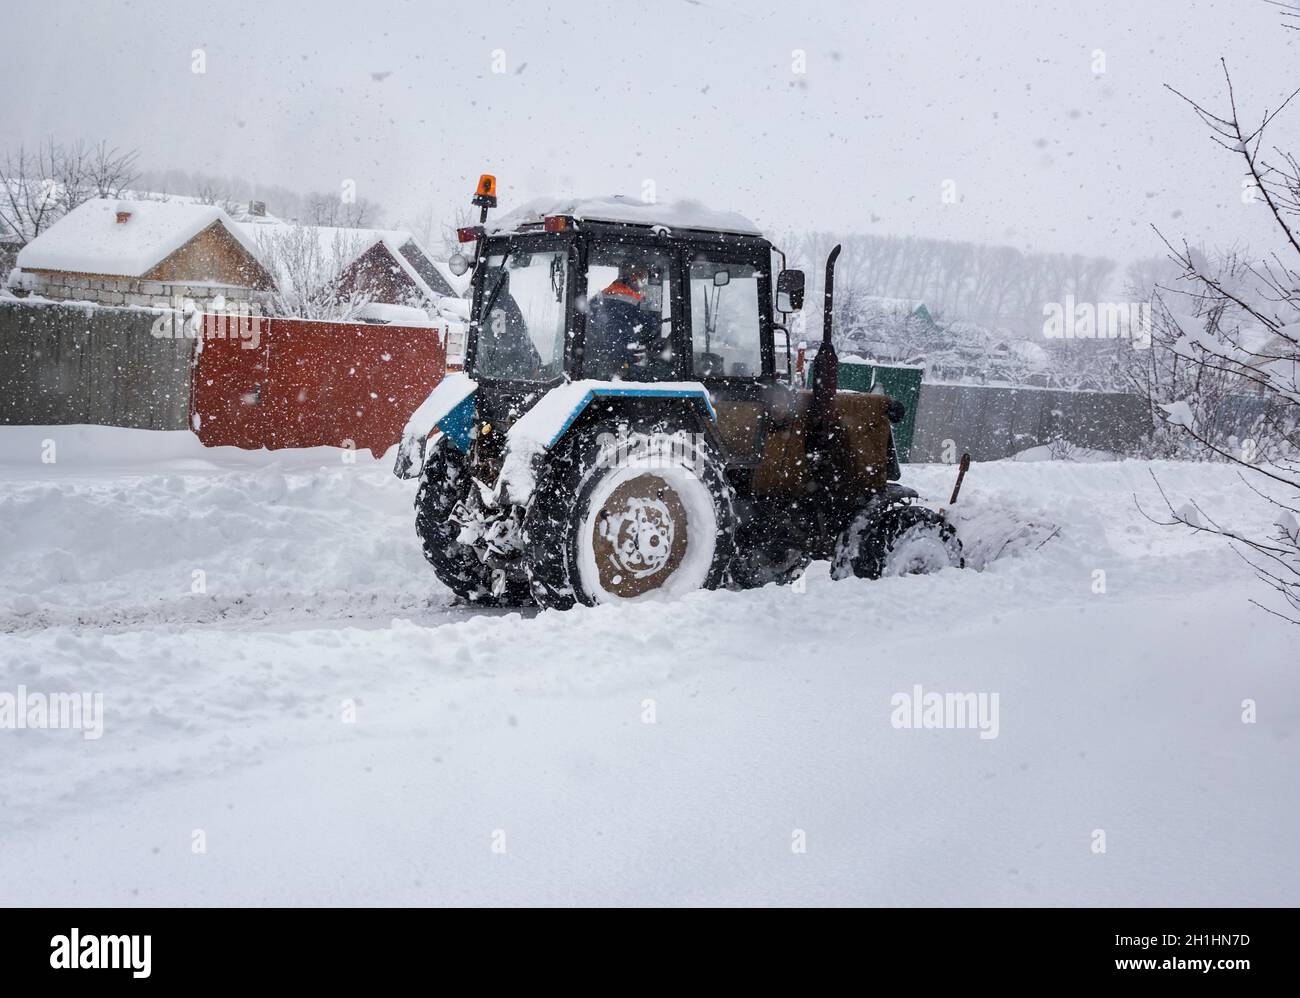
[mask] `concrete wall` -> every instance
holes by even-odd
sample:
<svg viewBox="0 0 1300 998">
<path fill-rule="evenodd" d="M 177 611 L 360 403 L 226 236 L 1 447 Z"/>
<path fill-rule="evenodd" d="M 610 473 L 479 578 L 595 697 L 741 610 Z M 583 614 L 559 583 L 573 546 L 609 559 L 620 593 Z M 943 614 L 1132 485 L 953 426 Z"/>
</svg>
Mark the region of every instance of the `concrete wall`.
<svg viewBox="0 0 1300 998">
<path fill-rule="evenodd" d="M 190 364 L 194 340 L 154 337 L 150 331 L 158 312 L 133 309 L 41 304 L 0 300 L 0 424 L 56 424 L 85 423 L 156 429 L 184 429 L 188 428 Z"/>
<path fill-rule="evenodd" d="M 938 462 L 969 451 L 975 461 L 1005 458 L 1032 447 L 1047 444 L 1059 436 L 1075 446 L 1101 451 L 1126 452 L 1152 430 L 1152 418 L 1145 401 L 1137 396 L 1120 393 L 1077 392 L 1023 387 L 954 386 L 922 383 L 910 462 Z M 1224 400 L 1211 425 L 1201 427 L 1208 436 L 1222 439 L 1233 433 L 1244 440 L 1259 431 L 1256 423 L 1270 408 L 1265 398 L 1235 395 Z M 945 444 L 949 440 L 953 442 L 952 452 L 945 455 Z"/>
<path fill-rule="evenodd" d="M 1123 451 L 1150 432 L 1151 422 L 1146 404 L 1137 396 L 1115 393 L 1077 392 L 1020 387 L 1014 388 L 922 384 L 910 461 L 930 462 L 943 460 L 946 440 L 954 442 L 956 456 L 968 451 L 974 460 L 995 460 L 1049 442 L 1059 434 L 1076 446 L 1099 450 Z"/>
</svg>

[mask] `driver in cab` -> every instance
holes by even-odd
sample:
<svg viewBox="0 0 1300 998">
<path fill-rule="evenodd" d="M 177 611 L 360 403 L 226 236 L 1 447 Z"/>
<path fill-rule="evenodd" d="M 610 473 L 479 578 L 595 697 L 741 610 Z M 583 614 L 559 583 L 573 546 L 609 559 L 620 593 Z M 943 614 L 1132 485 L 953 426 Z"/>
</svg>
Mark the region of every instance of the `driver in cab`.
<svg viewBox="0 0 1300 998">
<path fill-rule="evenodd" d="M 649 269 L 645 261 L 629 260 L 620 262 L 615 280 L 590 300 L 583 358 L 583 373 L 585 377 L 605 380 L 622 379 L 636 380 L 648 377 L 647 346 L 652 336 L 658 338 L 660 331 L 659 316 L 647 308 L 645 301 Z"/>
</svg>

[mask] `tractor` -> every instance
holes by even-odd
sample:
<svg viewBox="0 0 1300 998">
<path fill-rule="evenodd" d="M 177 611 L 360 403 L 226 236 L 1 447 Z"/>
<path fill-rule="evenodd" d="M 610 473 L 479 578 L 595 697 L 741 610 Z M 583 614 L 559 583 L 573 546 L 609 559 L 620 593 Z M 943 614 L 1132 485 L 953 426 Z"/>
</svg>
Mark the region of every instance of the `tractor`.
<svg viewBox="0 0 1300 998">
<path fill-rule="evenodd" d="M 459 239 L 473 248 L 448 262 L 459 275 L 472 269 L 472 296 L 464 370 L 447 375 L 411 417 L 398 450 L 395 474 L 417 479 L 416 532 L 439 579 L 461 598 L 482 605 L 557 608 L 673 596 L 698 589 L 751 587 L 797 580 L 813 559 L 829 560 L 835 578 L 927 572 L 963 564 L 961 543 L 943 513 L 918 504 L 916 491 L 902 485 L 891 427 L 905 415 L 902 404 L 882 394 L 837 391 L 837 360 L 831 340 L 836 247 L 826 262 L 823 340 L 812 365 L 812 390 L 794 382 L 787 320 L 803 306 L 805 278 L 746 218 L 689 204 L 657 205 L 619 198 L 541 200 L 488 223 L 497 193 L 495 177 L 483 176 L 474 198 L 481 224 L 459 229 Z"/>
</svg>

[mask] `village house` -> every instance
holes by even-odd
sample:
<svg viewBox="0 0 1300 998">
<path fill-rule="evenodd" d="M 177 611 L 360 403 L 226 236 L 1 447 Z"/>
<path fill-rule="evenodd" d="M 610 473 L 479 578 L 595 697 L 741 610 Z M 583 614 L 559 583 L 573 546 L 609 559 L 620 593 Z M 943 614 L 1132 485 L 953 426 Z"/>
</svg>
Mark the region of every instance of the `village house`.
<svg viewBox="0 0 1300 998">
<path fill-rule="evenodd" d="M 215 300 L 259 302 L 273 286 L 272 277 L 260 261 L 254 243 L 220 207 L 179 201 L 92 199 L 74 209 L 19 251 L 11 283 L 18 293 L 30 293 L 54 300 L 77 300 L 121 306 L 170 307 L 177 297 L 192 299 L 200 307 Z"/>
<path fill-rule="evenodd" d="M 255 208 L 238 227 L 261 252 L 264 259 L 286 255 L 275 251 L 275 247 L 293 244 L 299 231 L 315 237 L 319 262 L 340 275 L 332 282 L 342 296 L 357 295 L 375 303 L 434 309 L 442 297 L 459 297 L 465 284 L 450 273 L 445 264 L 433 260 L 409 231 L 300 225 L 278 219 Z M 293 274 L 275 274 L 278 281 L 293 280 Z"/>
<path fill-rule="evenodd" d="M 274 248 L 293 244 L 303 235 L 315 239 L 317 259 L 339 274 L 332 284 L 341 297 L 355 296 L 366 301 L 354 314 L 361 321 L 419 325 L 421 314 L 426 320 L 445 326 L 448 367 L 457 368 L 463 363 L 466 341 L 467 303 L 463 300 L 470 283 L 469 275 L 453 275 L 445 262 L 433 259 L 409 231 L 298 225 L 277 219 L 255 203 L 239 225 L 261 251 L 264 259 L 278 259 L 283 267 L 287 254 Z M 294 280 L 291 273 L 276 273 L 276 279 L 282 286 Z"/>
</svg>

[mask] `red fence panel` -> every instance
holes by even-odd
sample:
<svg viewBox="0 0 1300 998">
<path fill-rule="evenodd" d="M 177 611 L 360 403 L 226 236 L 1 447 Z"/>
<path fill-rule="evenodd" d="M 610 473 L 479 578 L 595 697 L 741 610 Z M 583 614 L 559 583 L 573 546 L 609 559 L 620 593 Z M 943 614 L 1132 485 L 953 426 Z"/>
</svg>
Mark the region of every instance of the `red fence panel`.
<svg viewBox="0 0 1300 998">
<path fill-rule="evenodd" d="M 231 445 L 251 449 L 350 445 L 380 455 L 398 440 L 408 417 L 445 374 L 445 332 L 442 328 L 275 318 L 244 320 L 258 324 L 236 336 L 213 336 L 210 329 L 196 348 L 191 395 L 191 425 L 205 446 Z"/>
</svg>

